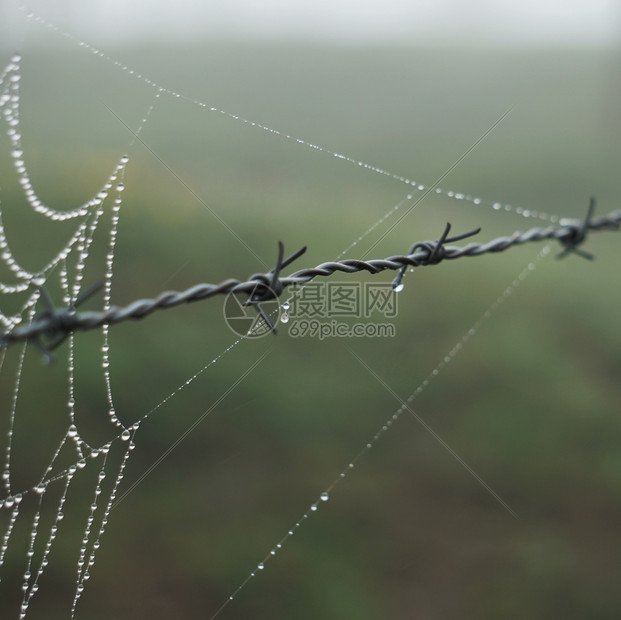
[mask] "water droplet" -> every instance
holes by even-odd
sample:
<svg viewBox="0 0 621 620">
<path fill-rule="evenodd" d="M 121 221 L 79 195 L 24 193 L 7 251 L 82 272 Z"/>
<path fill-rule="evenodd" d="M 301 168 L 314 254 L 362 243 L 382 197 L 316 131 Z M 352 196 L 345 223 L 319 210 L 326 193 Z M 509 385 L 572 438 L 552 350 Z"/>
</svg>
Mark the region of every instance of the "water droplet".
<svg viewBox="0 0 621 620">
<path fill-rule="evenodd" d="M 329 500 L 329 495 L 327 492 L 323 492 L 320 496 L 320 499 L 325 502 Z"/>
<path fill-rule="evenodd" d="M 129 440 L 131 435 L 129 430 L 125 430 L 121 435 L 121 440 L 123 441 L 127 441 Z"/>
<path fill-rule="evenodd" d="M 257 567 L 259 570 L 263 570 L 265 567 L 263 563 L 259 563 Z"/>
<path fill-rule="evenodd" d="M 404 285 L 403 283 L 399 283 L 396 285 L 393 284 L 393 291 L 396 293 L 398 293 L 404 290 Z"/>
<path fill-rule="evenodd" d="M 287 301 L 285 301 L 281 306 L 283 311 L 288 311 L 290 307 L 290 303 Z"/>
<path fill-rule="evenodd" d="M 318 509 L 318 508 L 317 504 L 312 504 L 310 508 L 312 512 L 313 511 L 317 511 Z"/>
<path fill-rule="evenodd" d="M 285 324 L 289 322 L 289 316 L 287 312 L 283 312 L 283 313 L 280 318 L 281 322 Z"/>
<path fill-rule="evenodd" d="M 77 428 L 74 423 L 69 427 L 67 435 L 72 438 L 77 436 L 78 433 Z"/>
</svg>

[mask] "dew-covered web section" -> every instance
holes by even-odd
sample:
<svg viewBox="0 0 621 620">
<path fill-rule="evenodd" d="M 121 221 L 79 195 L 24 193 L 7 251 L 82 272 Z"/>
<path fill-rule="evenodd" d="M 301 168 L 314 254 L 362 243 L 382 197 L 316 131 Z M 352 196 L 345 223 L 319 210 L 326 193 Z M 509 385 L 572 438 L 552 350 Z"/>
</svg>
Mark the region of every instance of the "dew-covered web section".
<svg viewBox="0 0 621 620">
<path fill-rule="evenodd" d="M 74 335 L 69 334 L 66 374 L 66 425 L 58 444 L 49 456 L 45 470 L 30 488 L 17 488 L 13 479 L 14 431 L 20 411 L 20 389 L 26 356 L 43 352 L 28 344 L 21 345 L 13 372 L 13 391 L 9 400 L 8 427 L 2 458 L 2 483 L 4 492 L 0 507 L 9 517 L 3 521 L 0 555 L 0 572 L 3 567 L 13 532 L 25 505 L 32 504 L 25 518 L 31 518 L 21 589 L 23 594 L 19 617 L 25 619 L 32 599 L 39 589 L 39 582 L 50 561 L 51 552 L 65 515 L 63 511 L 72 481 L 81 470 L 97 468 L 76 563 L 76 584 L 71 610 L 72 617 L 90 574 L 130 451 L 134 448 L 133 437 L 137 426 L 126 427 L 116 415 L 111 388 L 108 334 L 107 326 L 102 329 L 101 362 L 106 395 L 110 441 L 94 447 L 82 438 L 76 416 Z M 97 194 L 87 202 L 69 211 L 56 211 L 39 199 L 28 175 L 25 155 L 22 148 L 19 117 L 20 55 L 14 55 L 0 77 L 0 108 L 11 146 L 11 158 L 27 203 L 36 214 L 53 222 L 75 221 L 75 228 L 68 241 L 49 262 L 35 272 L 25 269 L 14 256 L 4 228 L 0 201 L 0 255 L 13 280 L 0 283 L 0 292 L 3 297 L 26 293 L 26 299 L 17 312 L 7 314 L 0 310 L 0 319 L 3 329 L 8 331 L 25 321 L 31 321 L 39 309 L 49 310 L 46 287 L 55 279 L 62 292 L 63 304 L 69 307 L 77 304 L 83 289 L 83 276 L 96 232 L 107 216 L 108 224 L 103 301 L 104 308 L 110 307 L 116 239 L 123 196 L 125 171 L 129 158 L 123 154 Z M 160 94 L 159 90 L 137 129 L 138 135 L 147 121 Z M 4 348 L 0 354 L 0 372 L 9 372 L 5 365 L 7 352 Z M 61 494 L 49 492 L 51 486 L 61 486 Z M 114 452 L 113 444 L 122 446 Z"/>
<path fill-rule="evenodd" d="M 78 603 L 88 581 L 112 509 L 123 493 L 121 482 L 141 424 L 236 346 L 242 346 L 243 338 L 237 339 L 206 363 L 157 404 L 130 425 L 125 425 L 115 409 L 110 371 L 108 325 L 101 329 L 100 361 L 106 397 L 106 422 L 110 438 L 101 445 L 91 445 L 82 436 L 76 413 L 75 374 L 76 369 L 75 338 L 69 333 L 66 343 L 66 397 L 64 425 L 59 442 L 45 459 L 46 464 L 35 480 L 25 483 L 14 476 L 14 435 L 16 422 L 21 414 L 21 389 L 27 356 L 39 356 L 46 343 L 25 342 L 12 348 L 13 364 L 7 364 L 7 348 L 0 348 L 0 374 L 11 373 L 12 392 L 8 400 L 9 408 L 2 416 L 7 419 L 7 431 L 3 438 L 2 475 L 3 496 L 0 500 L 0 580 L 5 568 L 5 558 L 20 519 L 28 521 L 28 537 L 23 551 L 22 598 L 19 617 L 26 618 L 42 576 L 53 559 L 54 542 L 61 533 L 67 499 L 77 479 L 91 472 L 90 485 L 79 484 L 79 491 L 85 502 L 81 539 L 75 559 L 75 587 L 69 615 L 75 617 Z M 7 332 L 49 308 L 46 289 L 52 282 L 62 291 L 62 303 L 69 307 L 77 304 L 84 291 L 84 274 L 97 231 L 106 229 L 105 272 L 103 276 L 103 308 L 110 309 L 115 263 L 116 239 L 122 207 L 126 168 L 130 162 L 131 149 L 161 96 L 188 101 L 210 112 L 224 115 L 255 129 L 266 131 L 334 158 L 342 164 L 355 165 L 408 186 L 409 193 L 344 249 L 336 258 L 342 257 L 390 218 L 416 206 L 418 192 L 439 194 L 504 213 L 513 212 L 528 218 L 557 222 L 556 216 L 433 186 L 423 184 L 230 113 L 163 87 L 87 43 L 79 40 L 33 13 L 27 12 L 29 19 L 73 41 L 82 48 L 153 88 L 153 99 L 130 142 L 119 152 L 118 163 L 102 183 L 99 192 L 85 203 L 68 211 L 58 211 L 45 204 L 37 195 L 28 175 L 21 139 L 19 116 L 20 90 L 20 57 L 14 54 L 0 75 L 0 109 L 11 147 L 13 165 L 29 207 L 39 216 L 53 222 L 75 222 L 75 228 L 68 241 L 49 262 L 34 272 L 23 267 L 14 256 L 2 222 L 2 205 L 0 201 L 0 256 L 11 277 L 0 284 L 2 298 L 21 294 L 26 298 L 17 311 L 0 312 L 1 328 Z M 208 617 L 215 617 L 238 596 L 248 582 L 263 571 L 271 558 L 280 553 L 291 536 L 328 501 L 334 490 L 404 413 L 417 417 L 410 405 L 472 339 L 482 326 L 551 251 L 549 243 L 513 278 L 481 316 L 439 360 L 428 374 L 388 417 L 358 453 L 344 460 L 345 466 L 283 535 L 247 574 L 241 568 L 239 585 L 232 587 L 230 596 L 215 610 L 205 610 Z M 290 299 L 283 302 L 285 318 Z M 434 435 L 432 428 L 424 425 L 426 430 Z"/>
</svg>

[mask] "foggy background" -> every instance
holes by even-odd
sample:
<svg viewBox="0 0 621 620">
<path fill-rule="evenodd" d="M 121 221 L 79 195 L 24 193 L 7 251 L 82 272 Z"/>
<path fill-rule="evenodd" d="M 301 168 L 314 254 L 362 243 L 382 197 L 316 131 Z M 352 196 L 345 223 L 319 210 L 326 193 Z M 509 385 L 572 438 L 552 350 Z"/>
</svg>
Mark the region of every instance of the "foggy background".
<svg viewBox="0 0 621 620">
<path fill-rule="evenodd" d="M 109 45 L 133 45 L 146 41 L 168 43 L 183 40 L 206 41 L 223 38 L 328 41 L 342 43 L 444 43 L 499 46 L 616 45 L 620 43 L 621 21 L 621 3 L 616 0 L 469 0 L 392 0 L 380 1 L 358 0 L 326 0 L 294 2 L 286 0 L 232 0 L 216 2 L 204 2 L 200 0 L 155 1 L 97 0 L 59 0 L 54 3 L 34 0 L 25 4 L 40 15 L 97 43 Z M 16 0 L 3 0 L 0 4 L 0 45 L 16 45 L 24 28 Z M 44 39 L 44 33 L 38 32 L 31 36 Z"/>
</svg>

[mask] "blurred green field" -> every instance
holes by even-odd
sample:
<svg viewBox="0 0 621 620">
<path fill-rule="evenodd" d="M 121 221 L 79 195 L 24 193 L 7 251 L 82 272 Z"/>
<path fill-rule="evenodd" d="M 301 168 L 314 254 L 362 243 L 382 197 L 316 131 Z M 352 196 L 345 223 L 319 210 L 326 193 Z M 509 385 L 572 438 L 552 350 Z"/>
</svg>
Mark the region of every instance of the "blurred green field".
<svg viewBox="0 0 621 620">
<path fill-rule="evenodd" d="M 268 565 L 218 617 L 267 619 L 616 618 L 619 612 L 621 486 L 619 234 L 592 234 L 586 245 L 597 261 L 546 258 L 412 405 L 414 410 L 521 516 L 517 521 L 410 415 L 402 416 Z M 400 403 L 352 356 L 351 348 L 403 399 L 411 394 L 540 250 L 535 243 L 503 254 L 442 264 L 407 275 L 392 339 L 291 338 L 283 324 L 278 336 L 240 343 L 160 408 L 140 428 L 121 491 L 128 489 L 266 350 L 268 355 L 114 510 L 76 618 L 209 618 L 395 412 Z M 594 194 L 601 214 L 618 209 L 621 190 L 621 58 L 617 50 L 511 50 L 214 45 L 199 48 L 127 49 L 114 55 L 162 85 L 212 106 L 430 186 L 441 177 L 440 187 L 560 216 L 581 217 Z M 164 93 L 158 100 L 140 137 L 156 157 L 131 135 L 106 107 L 135 129 L 158 91 L 66 42 L 66 47 L 24 53 L 21 87 L 21 121 L 25 159 L 37 194 L 55 209 L 70 209 L 94 196 L 125 151 L 130 155 L 116 257 L 113 302 L 118 304 L 203 282 L 245 277 L 266 268 L 225 229 L 214 212 L 271 268 L 280 239 L 290 251 L 309 245 L 296 268 L 334 259 L 413 189 L 313 148 Z M 139 419 L 234 342 L 218 299 L 161 313 L 111 329 L 112 381 L 116 411 L 125 423 Z M 458 233 L 482 226 L 481 240 L 542 224 L 538 221 L 439 196 L 428 196 L 394 227 L 403 207 L 348 252 L 348 257 L 383 257 L 405 252 L 415 240 L 437 238 L 448 220 Z M 26 355 L 15 436 L 15 471 L 26 488 L 44 471 L 53 437 L 66 425 L 66 346 L 58 351 L 58 364 L 46 368 L 33 346 Z M 0 138 L 0 182 L 3 222 L 13 251 L 26 268 L 35 270 L 63 245 L 75 225 L 49 224 L 28 211 L 11 162 L 5 130 Z M 75 583 L 75 563 L 85 519 L 79 482 L 69 496 L 63 528 L 31 608 L 31 618 L 68 618 Z M 100 333 L 76 336 L 78 424 L 95 443 L 106 436 L 106 402 L 99 356 Z M 21 524 L 8 554 L 9 578 L 0 583 L 0 616 L 16 617 L 28 532 Z M 18 349 L 9 349 L 0 378 L 0 411 L 9 412 Z M 106 236 L 98 233 L 85 281 L 101 278 Z M 341 276 L 339 282 L 372 281 L 370 276 Z M 3 312 L 16 301 L 1 298 Z M 481 140 L 508 109 L 511 113 Z M 109 203 L 102 232 L 109 227 Z"/>
</svg>

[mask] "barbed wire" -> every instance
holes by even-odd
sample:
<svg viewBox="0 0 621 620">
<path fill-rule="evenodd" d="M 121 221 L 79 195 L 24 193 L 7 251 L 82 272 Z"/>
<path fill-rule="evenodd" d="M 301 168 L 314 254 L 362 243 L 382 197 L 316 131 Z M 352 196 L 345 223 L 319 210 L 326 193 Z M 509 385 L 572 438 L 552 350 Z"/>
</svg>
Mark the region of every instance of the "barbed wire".
<svg viewBox="0 0 621 620">
<path fill-rule="evenodd" d="M 275 334 L 276 328 L 262 308 L 260 303 L 277 299 L 287 287 L 306 283 L 317 277 L 328 277 L 337 272 L 352 273 L 364 271 L 375 274 L 388 270 L 398 270 L 391 286 L 397 292 L 403 288 L 401 281 L 407 267 L 419 268 L 438 264 L 443 261 L 500 252 L 522 244 L 547 240 L 558 240 L 563 247 L 558 259 L 574 253 L 591 260 L 594 256 L 580 248 L 590 231 L 618 230 L 621 222 L 621 210 L 593 220 L 595 202 L 592 198 L 585 220 L 561 220 L 561 226 L 536 227 L 524 232 L 518 231 L 509 236 L 498 237 L 485 243 L 470 243 L 462 247 L 447 244 L 479 234 L 480 229 L 449 238 L 451 225 L 447 224 L 442 236 L 437 241 L 419 241 L 413 245 L 407 255 L 397 255 L 382 259 L 361 260 L 349 259 L 322 263 L 314 268 L 301 269 L 286 277 L 281 277 L 281 271 L 306 252 L 305 246 L 284 260 L 284 246 L 280 241 L 276 267 L 269 272 L 254 274 L 245 281 L 230 278 L 218 284 L 202 283 L 180 292 L 166 291 L 152 299 L 139 299 L 123 307 L 113 306 L 105 311 L 77 311 L 78 306 L 95 293 L 101 285 L 96 285 L 85 291 L 71 306 L 55 309 L 45 289 L 39 286 L 42 298 L 47 308 L 26 325 L 14 327 L 0 336 L 0 348 L 21 341 L 33 341 L 48 358 L 52 360 L 51 351 L 61 344 L 72 332 L 97 328 L 106 325 L 112 325 L 128 320 L 139 320 L 157 311 L 226 294 L 247 294 L 245 305 L 254 307 Z"/>
</svg>

